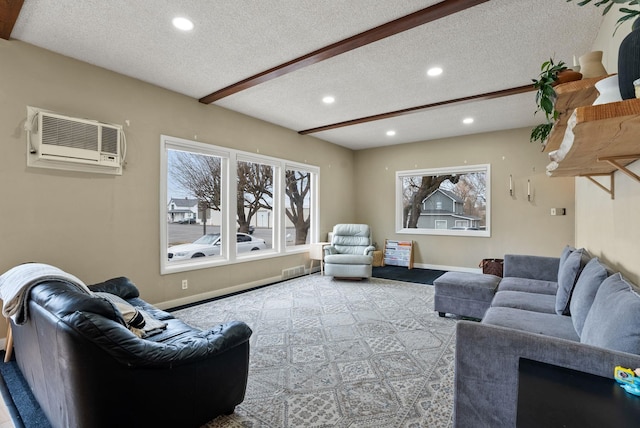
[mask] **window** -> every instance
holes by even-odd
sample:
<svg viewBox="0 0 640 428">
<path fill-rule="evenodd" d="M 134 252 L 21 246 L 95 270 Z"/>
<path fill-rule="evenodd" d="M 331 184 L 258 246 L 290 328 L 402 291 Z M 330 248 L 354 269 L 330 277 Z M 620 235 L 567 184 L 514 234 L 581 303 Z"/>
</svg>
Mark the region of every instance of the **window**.
<svg viewBox="0 0 640 428">
<path fill-rule="evenodd" d="M 490 164 L 404 171 L 396 172 L 396 229 L 398 233 L 447 235 L 490 236 Z"/>
<path fill-rule="evenodd" d="M 237 214 L 238 232 L 256 236 L 265 241 L 265 248 L 273 249 L 273 226 L 271 222 L 273 216 L 274 194 L 274 187 L 273 183 L 275 166 L 256 161 L 237 161 Z M 251 240 L 251 237 L 244 235 L 244 240 Z M 238 245 L 237 253 L 242 249 Z M 240 234 L 237 242 L 240 242 Z"/>
<path fill-rule="evenodd" d="M 167 235 L 167 247 L 172 249 L 166 257 L 173 263 L 184 260 L 208 256 L 221 256 L 223 252 L 223 243 L 220 239 L 222 226 L 220 213 L 222 208 L 221 197 L 222 188 L 221 184 L 223 158 L 212 153 L 196 152 L 186 150 L 182 148 L 167 148 L 166 152 L 167 160 L 167 196 L 170 208 L 166 215 Z"/>
<path fill-rule="evenodd" d="M 285 160 L 252 154 L 193 141 L 161 135 L 161 273 L 170 273 L 277 256 L 288 252 L 307 251 L 309 243 L 318 241 L 318 214 L 317 188 L 319 168 Z"/>
<path fill-rule="evenodd" d="M 313 196 L 312 187 L 312 181 L 313 175 L 311 171 L 305 170 L 288 168 L 285 173 L 285 189 L 286 239 L 286 247 L 292 247 L 309 244 L 311 237 L 310 229 L 311 223 L 311 209 Z"/>
</svg>

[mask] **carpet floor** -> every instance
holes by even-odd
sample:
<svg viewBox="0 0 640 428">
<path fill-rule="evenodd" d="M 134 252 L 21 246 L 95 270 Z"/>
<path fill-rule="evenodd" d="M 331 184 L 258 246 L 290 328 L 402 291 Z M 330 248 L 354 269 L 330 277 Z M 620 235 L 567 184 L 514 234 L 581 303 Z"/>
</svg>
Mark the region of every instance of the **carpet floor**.
<svg viewBox="0 0 640 428">
<path fill-rule="evenodd" d="M 250 368 L 246 398 L 233 415 L 219 417 L 207 424 L 207 428 L 230 427 L 275 428 L 288 427 L 452 427 L 452 417 L 455 334 L 455 320 L 439 317 L 433 310 L 433 286 L 373 278 L 363 281 L 336 280 L 318 275 L 311 275 L 174 312 L 175 316 L 195 326 L 206 329 L 225 321 L 237 319 L 246 321 L 252 328 Z"/>
<path fill-rule="evenodd" d="M 433 286 L 375 278 L 363 281 L 342 281 L 317 275 L 298 278 L 228 297 L 174 311 L 175 316 L 194 326 L 207 329 L 228 320 L 243 320 L 252 328 L 250 368 L 245 400 L 232 415 L 221 416 L 206 424 L 207 428 L 227 427 L 232 428 L 345 427 L 356 428 L 401 427 L 451 427 L 453 408 L 453 367 L 455 344 L 455 319 L 441 318 L 433 311 Z M 13 400 L 23 418 L 33 418 L 24 421 L 24 426 L 49 427 L 36 417 L 42 413 L 13 362 L 0 370 Z"/>
</svg>

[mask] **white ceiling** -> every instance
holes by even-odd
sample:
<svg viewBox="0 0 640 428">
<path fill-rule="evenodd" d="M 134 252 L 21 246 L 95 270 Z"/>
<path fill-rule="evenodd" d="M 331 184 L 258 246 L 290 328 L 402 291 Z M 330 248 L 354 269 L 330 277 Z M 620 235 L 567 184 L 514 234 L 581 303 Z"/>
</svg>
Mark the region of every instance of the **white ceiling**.
<svg viewBox="0 0 640 428">
<path fill-rule="evenodd" d="M 569 63 L 590 50 L 601 22 L 601 10 L 591 6 L 580 7 L 564 0 L 493 0 L 351 51 L 218 100 L 214 104 L 298 131 L 397 110 L 526 85 L 538 74 L 541 63 L 551 57 Z M 10 37 L 181 93 L 197 100 L 238 81 L 364 31 L 435 4 L 437 0 L 374 1 L 370 0 L 143 0 L 26 0 Z M 540 123 L 540 117 L 534 117 L 534 92 L 438 108 L 397 117 L 319 132 L 311 135 L 349 148 L 359 149 L 529 126 Z M 188 16 L 195 24 L 194 30 L 185 34 L 172 27 L 171 20 L 176 16 Z M 445 72 L 437 78 L 426 77 L 426 70 L 438 64 Z M 333 95 L 337 102 L 327 106 L 320 100 L 326 95 Z M 469 126 L 461 123 L 466 116 L 476 120 Z M 392 138 L 385 134 L 390 128 L 397 132 Z"/>
</svg>

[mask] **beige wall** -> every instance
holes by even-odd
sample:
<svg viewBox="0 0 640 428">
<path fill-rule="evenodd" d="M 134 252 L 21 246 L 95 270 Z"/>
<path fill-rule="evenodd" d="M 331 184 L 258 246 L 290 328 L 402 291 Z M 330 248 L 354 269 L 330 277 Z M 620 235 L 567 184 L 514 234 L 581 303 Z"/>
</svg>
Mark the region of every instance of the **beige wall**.
<svg viewBox="0 0 640 428">
<path fill-rule="evenodd" d="M 379 248 L 386 239 L 411 239 L 416 243 L 415 263 L 430 266 L 477 268 L 481 258 L 500 257 L 507 253 L 519 253 L 558 256 L 565 245 L 574 243 L 574 180 L 570 178 L 548 178 L 545 173 L 547 158 L 538 144 L 529 142 L 530 129 L 527 128 L 365 150 L 356 152 L 357 218 L 372 225 Z M 491 164 L 491 238 L 395 234 L 395 172 L 401 170 L 461 166 L 460 165 Z M 567 208 L 567 216 L 550 216 L 550 208 Z M 527 180 L 531 180 L 533 202 L 527 201 Z M 509 174 L 513 176 L 515 196 L 509 196 Z"/>
<path fill-rule="evenodd" d="M 609 195 L 584 178 L 576 178 L 576 245 L 587 248 L 592 254 L 600 257 L 615 269 L 620 271 L 635 283 L 640 285 L 640 222 L 636 221 L 640 207 L 640 183 L 618 171 L 614 175 L 615 189 L 615 200 L 611 199 Z M 613 8 L 611 13 L 606 15 L 594 45 L 594 50 L 603 50 L 603 64 L 609 73 L 617 73 L 617 53 L 620 43 L 629 32 L 631 24 L 627 23 L 620 27 L 614 36 L 615 23 L 619 16 Z M 634 172 L 640 175 L 640 162 L 635 161 L 629 168 Z M 598 179 L 608 188 L 610 184 L 608 177 Z"/>
<path fill-rule="evenodd" d="M 165 134 L 209 143 L 320 166 L 321 236 L 325 236 L 334 223 L 355 221 L 355 209 L 352 205 L 354 164 L 353 152 L 338 146 L 214 106 L 206 106 L 193 99 L 16 41 L 0 40 L 0 225 L 0 272 L 27 261 L 37 261 L 54 265 L 74 274 L 87 283 L 95 283 L 116 276 L 128 276 L 138 285 L 144 298 L 153 303 L 197 300 L 197 295 L 217 293 L 221 290 L 258 284 L 280 276 L 282 269 L 303 264 L 309 266 L 306 253 L 164 276 L 160 276 L 159 217 L 160 134 Z M 126 168 L 122 176 L 68 172 L 26 167 L 26 146 L 23 128 L 27 104 L 66 114 L 125 125 L 128 147 Z M 182 290 L 180 283 L 183 278 L 189 279 L 189 290 Z"/>
<path fill-rule="evenodd" d="M 577 214 L 576 231 L 576 245 L 587 248 L 591 254 L 600 257 L 616 270 L 621 272 L 635 283 L 640 285 L 640 224 L 637 219 L 640 208 L 640 183 L 617 171 L 614 175 L 615 185 L 615 199 L 612 200 L 610 196 L 585 178 L 576 178 L 576 210 Z M 634 172 L 640 175 L 640 162 L 635 162 L 629 167 Z M 597 178 L 604 186 L 609 187 L 609 178 Z"/>
</svg>

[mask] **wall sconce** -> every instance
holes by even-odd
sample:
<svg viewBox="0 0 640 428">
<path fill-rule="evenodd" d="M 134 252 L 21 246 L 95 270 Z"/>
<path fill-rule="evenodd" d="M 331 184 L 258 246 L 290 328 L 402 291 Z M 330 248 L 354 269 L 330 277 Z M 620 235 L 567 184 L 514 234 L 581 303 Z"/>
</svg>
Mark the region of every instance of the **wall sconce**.
<svg viewBox="0 0 640 428">
<path fill-rule="evenodd" d="M 528 201 L 531 201 L 531 185 L 530 180 L 527 180 L 527 197 Z"/>
<path fill-rule="evenodd" d="M 511 173 L 509 176 L 509 195 L 512 196 L 513 196 L 513 181 Z"/>
</svg>

